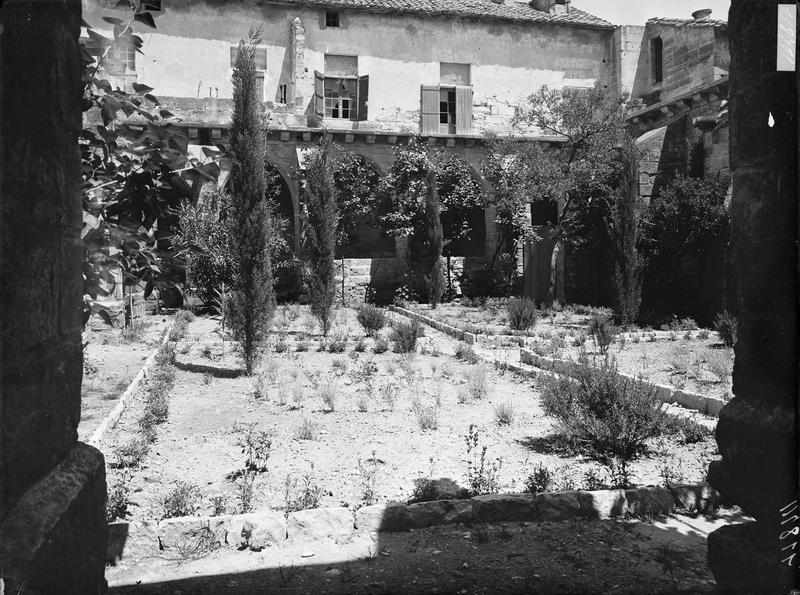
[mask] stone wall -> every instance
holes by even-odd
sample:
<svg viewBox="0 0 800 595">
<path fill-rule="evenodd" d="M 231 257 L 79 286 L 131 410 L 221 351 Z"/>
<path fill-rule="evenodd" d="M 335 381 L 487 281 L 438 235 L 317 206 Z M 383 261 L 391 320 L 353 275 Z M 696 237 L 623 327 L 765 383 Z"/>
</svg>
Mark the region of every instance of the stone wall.
<svg viewBox="0 0 800 595">
<path fill-rule="evenodd" d="M 0 10 L 0 51 L 2 99 L 0 103 L 2 227 L 2 388 L 0 392 L 0 559 L 7 592 L 46 593 L 96 593 L 103 583 L 105 475 L 102 455 L 94 449 L 77 443 L 82 371 L 81 319 L 82 273 L 80 162 L 77 141 L 81 126 L 81 65 L 78 43 L 81 15 L 79 0 L 54 0 L 47 2 L 5 1 Z"/>
</svg>

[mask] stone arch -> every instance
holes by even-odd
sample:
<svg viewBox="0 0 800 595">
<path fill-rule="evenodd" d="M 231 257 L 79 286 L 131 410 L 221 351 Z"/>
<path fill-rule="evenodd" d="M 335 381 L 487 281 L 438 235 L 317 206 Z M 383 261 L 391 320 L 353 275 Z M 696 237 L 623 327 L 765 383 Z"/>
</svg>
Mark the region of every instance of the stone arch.
<svg viewBox="0 0 800 595">
<path fill-rule="evenodd" d="M 346 223 L 345 230 L 347 241 L 336 254 L 338 258 L 356 259 L 377 258 L 393 258 L 396 253 L 396 243 L 394 239 L 387 235 L 380 229 L 377 218 L 378 214 L 377 209 L 371 209 L 359 217 L 358 220 Z M 383 170 L 374 158 L 356 151 L 346 150 L 342 153 L 353 157 L 370 171 L 373 179 L 367 184 L 375 189 L 378 181 L 384 176 Z M 351 213 L 344 216 L 351 217 L 356 213 Z"/>
<path fill-rule="evenodd" d="M 445 251 L 447 255 L 459 257 L 484 257 L 486 253 L 487 224 L 494 219 L 493 213 L 490 220 L 487 214 L 488 204 L 483 207 L 475 207 L 469 218 L 470 227 L 472 231 L 469 239 L 462 239 L 454 241 Z M 475 165 L 463 155 L 455 152 L 447 153 L 448 160 L 454 158 L 458 160 L 479 190 L 488 198 L 488 186 Z M 443 225 L 447 225 L 446 214 L 443 218 Z"/>
<path fill-rule="evenodd" d="M 271 159 L 267 159 L 265 168 L 268 174 L 276 175 L 280 186 L 276 197 L 278 214 L 288 220 L 286 234 L 289 245 L 296 253 L 299 249 L 300 231 L 300 205 L 299 194 L 296 181 L 293 176 L 289 175 L 282 165 Z"/>
</svg>

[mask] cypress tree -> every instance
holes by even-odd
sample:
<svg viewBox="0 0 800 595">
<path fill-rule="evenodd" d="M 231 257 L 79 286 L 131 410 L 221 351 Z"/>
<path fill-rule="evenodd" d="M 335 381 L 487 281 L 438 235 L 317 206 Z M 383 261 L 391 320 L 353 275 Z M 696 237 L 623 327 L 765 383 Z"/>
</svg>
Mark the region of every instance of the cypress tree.
<svg viewBox="0 0 800 595">
<path fill-rule="evenodd" d="M 239 341 L 247 372 L 252 373 L 257 362 L 259 349 L 266 338 L 275 306 L 273 279 L 269 249 L 271 229 L 270 212 L 267 195 L 268 183 L 265 171 L 265 142 L 261 118 L 262 106 L 256 90 L 255 46 L 259 41 L 259 32 L 251 31 L 247 39 L 239 42 L 233 74 L 234 106 L 230 145 L 233 161 L 228 184 L 231 200 L 227 220 L 234 247 L 235 271 L 235 289 L 231 298 L 231 326 L 235 339 Z"/>
<path fill-rule="evenodd" d="M 326 140 L 309 155 L 306 167 L 305 204 L 305 224 L 306 240 L 303 252 L 307 279 L 311 312 L 319 320 L 324 336 L 330 330 L 332 319 L 332 308 L 336 295 L 335 272 L 335 254 L 339 213 L 333 179 L 330 142 Z"/>
<path fill-rule="evenodd" d="M 438 196 L 436 168 L 430 164 L 426 179 L 425 215 L 426 239 L 425 254 L 427 262 L 426 271 L 426 280 L 428 287 L 428 301 L 432 308 L 436 307 L 440 300 L 444 290 L 444 277 L 442 268 L 443 232 L 440 214 L 441 209 Z"/>
</svg>

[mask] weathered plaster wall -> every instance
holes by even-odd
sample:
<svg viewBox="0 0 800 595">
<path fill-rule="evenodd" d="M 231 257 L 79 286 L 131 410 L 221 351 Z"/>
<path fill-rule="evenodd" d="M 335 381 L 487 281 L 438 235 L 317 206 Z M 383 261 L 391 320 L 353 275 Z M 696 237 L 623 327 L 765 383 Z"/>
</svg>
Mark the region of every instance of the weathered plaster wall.
<svg viewBox="0 0 800 595">
<path fill-rule="evenodd" d="M 313 71 L 324 72 L 324 54 L 359 55 L 359 75 L 370 75 L 368 122 L 335 122 L 336 125 L 413 132 L 419 129 L 420 85 L 439 83 L 439 62 L 472 63 L 471 80 L 474 90 L 474 124 L 476 131 L 507 131 L 513 105 L 542 85 L 587 87 L 599 80 L 607 84 L 613 79 L 612 30 L 462 19 L 428 18 L 406 15 L 343 11 L 342 28 L 321 28 L 322 10 L 251 2 L 170 2 L 157 21 L 158 30 L 141 30 L 144 56 L 137 56 L 138 80 L 155 88 L 156 95 L 193 98 L 211 95 L 223 99 L 232 98 L 230 48 L 253 26 L 261 24 L 267 55 L 265 99 L 276 101 L 280 84 L 296 82 L 288 95 L 299 100 L 293 111 L 304 115 L 313 95 Z M 291 23 L 298 16 L 305 27 L 304 77 L 294 77 L 291 55 Z M 84 0 L 86 20 L 99 28 L 103 14 L 123 15 L 104 0 Z"/>
<path fill-rule="evenodd" d="M 630 93 L 632 97 L 641 96 L 642 92 L 641 87 L 643 82 L 638 74 L 644 67 L 639 63 L 646 59 L 642 52 L 642 42 L 645 32 L 645 26 L 624 25 L 617 28 L 614 32 L 614 45 L 616 53 L 615 62 L 615 75 L 619 91 Z"/>
</svg>

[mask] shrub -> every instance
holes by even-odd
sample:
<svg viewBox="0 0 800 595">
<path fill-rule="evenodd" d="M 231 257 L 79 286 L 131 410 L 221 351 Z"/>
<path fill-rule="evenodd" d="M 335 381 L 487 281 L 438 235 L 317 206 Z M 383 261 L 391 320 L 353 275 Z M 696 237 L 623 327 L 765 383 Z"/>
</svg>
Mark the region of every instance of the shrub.
<svg viewBox="0 0 800 595">
<path fill-rule="evenodd" d="M 227 500 L 226 495 L 216 495 L 211 498 L 211 510 L 212 508 L 211 516 L 220 516 L 226 514 L 227 504 Z"/>
<path fill-rule="evenodd" d="M 129 499 L 130 489 L 130 481 L 131 477 L 129 473 L 125 472 L 118 477 L 117 481 L 109 484 L 108 494 L 105 511 L 106 522 L 110 523 L 119 519 L 124 520 L 128 513 L 128 508 L 131 503 Z"/>
<path fill-rule="evenodd" d="M 494 418 L 497 425 L 509 425 L 513 423 L 515 416 L 515 409 L 513 403 L 509 401 L 495 405 L 494 410 Z"/>
<path fill-rule="evenodd" d="M 692 418 L 680 416 L 676 416 L 670 420 L 669 426 L 671 431 L 677 436 L 680 444 L 692 444 L 703 441 L 713 435 L 713 430 L 697 422 Z"/>
<path fill-rule="evenodd" d="M 383 336 L 378 336 L 373 347 L 373 352 L 376 354 L 380 354 L 384 353 L 388 350 L 389 346 L 388 342 Z"/>
<path fill-rule="evenodd" d="M 714 320 L 714 327 L 726 347 L 734 347 L 737 341 L 738 329 L 738 319 L 726 311 L 720 312 L 722 313 L 717 314 Z"/>
<path fill-rule="evenodd" d="M 392 329 L 391 340 L 393 344 L 393 350 L 397 353 L 410 353 L 415 352 L 417 340 L 419 337 L 423 336 L 421 326 L 418 321 L 414 320 L 411 323 L 399 322 L 394 325 Z"/>
<path fill-rule="evenodd" d="M 413 411 L 420 429 L 425 430 L 434 430 L 438 429 L 439 411 L 439 407 L 435 405 L 423 405 L 421 401 L 418 397 L 414 397 L 412 404 L 412 411 Z"/>
<path fill-rule="evenodd" d="M 366 342 L 365 342 L 363 337 L 360 337 L 357 342 L 353 349 L 354 349 L 355 352 L 360 353 L 364 353 L 366 350 Z"/>
<path fill-rule="evenodd" d="M 199 486 L 188 482 L 177 481 L 169 488 L 167 492 L 161 500 L 161 519 L 164 519 L 187 516 L 193 516 L 198 510 L 202 494 Z"/>
<path fill-rule="evenodd" d="M 297 430 L 296 434 L 298 439 L 301 440 L 317 441 L 319 437 L 319 426 L 312 420 L 304 418 Z"/>
<path fill-rule="evenodd" d="M 589 322 L 588 330 L 601 354 L 605 355 L 608 351 L 609 347 L 613 342 L 614 338 L 618 331 L 616 327 L 607 319 L 595 315 Z"/>
<path fill-rule="evenodd" d="M 466 443 L 467 483 L 470 494 L 477 495 L 496 493 L 499 491 L 498 475 L 502 466 L 502 458 L 498 458 L 492 462 L 487 461 L 487 446 L 480 445 L 479 432 L 475 425 L 471 424 L 465 439 Z"/>
<path fill-rule="evenodd" d="M 360 305 L 357 314 L 357 320 L 368 336 L 375 336 L 376 333 L 386 325 L 386 317 L 383 310 L 371 304 L 365 304 Z"/>
<path fill-rule="evenodd" d="M 593 469 L 589 469 L 584 473 L 583 480 L 584 489 L 588 491 L 593 491 L 607 488 L 607 484 L 603 480 L 597 470 Z"/>
<path fill-rule="evenodd" d="M 336 404 L 338 399 L 338 391 L 335 383 L 331 381 L 319 387 L 319 395 L 325 405 L 331 412 L 335 411 Z"/>
<path fill-rule="evenodd" d="M 478 364 L 468 369 L 465 374 L 466 386 L 469 396 L 474 399 L 481 399 L 487 395 L 489 386 L 488 377 L 488 370 L 486 364 Z"/>
<path fill-rule="evenodd" d="M 376 487 L 377 479 L 378 461 L 374 450 L 371 457 L 364 462 L 360 459 L 357 460 L 357 467 L 361 483 L 362 491 L 362 498 L 367 505 L 374 504 L 377 500 L 377 492 Z"/>
<path fill-rule="evenodd" d="M 538 316 L 538 312 L 534 301 L 527 298 L 513 298 L 508 301 L 507 310 L 508 321 L 511 329 L 521 331 L 526 331 L 535 325 Z"/>
<path fill-rule="evenodd" d="M 369 408 L 369 399 L 367 395 L 361 394 L 357 400 L 357 405 L 358 411 L 364 413 L 368 412 Z"/>
<path fill-rule="evenodd" d="M 468 362 L 466 363 L 474 364 L 478 363 L 480 359 L 470 345 L 465 343 L 459 342 L 456 348 L 454 355 L 455 358 L 461 360 Z"/>
<path fill-rule="evenodd" d="M 379 390 L 384 401 L 392 412 L 395 410 L 397 398 L 399 391 L 399 386 L 389 380 L 386 383 L 382 384 Z"/>
<path fill-rule="evenodd" d="M 268 433 L 264 431 L 255 431 L 255 422 L 250 424 L 234 426 L 234 431 L 238 433 L 237 444 L 242 450 L 242 452 L 245 456 L 244 471 L 262 472 L 266 470 L 266 465 L 270 455 L 272 442 Z"/>
<path fill-rule="evenodd" d="M 307 352 L 310 348 L 310 344 L 308 340 L 304 337 L 297 340 L 295 344 L 295 352 Z"/>
<path fill-rule="evenodd" d="M 525 482 L 525 491 L 534 494 L 552 491 L 553 485 L 553 476 L 551 471 L 546 467 L 540 464 L 534 468 L 533 473 L 529 475 Z"/>
<path fill-rule="evenodd" d="M 236 495 L 238 503 L 238 509 L 241 514 L 245 514 L 253 510 L 252 502 L 255 489 L 255 481 L 256 475 L 254 472 L 246 471 L 235 480 Z"/>
<path fill-rule="evenodd" d="M 288 343 L 286 339 L 286 334 L 281 334 L 278 339 L 274 347 L 274 353 L 282 353 L 287 352 L 289 348 Z"/>
<path fill-rule="evenodd" d="M 118 460 L 116 465 L 118 468 L 133 467 L 138 466 L 143 459 L 149 452 L 150 444 L 146 437 L 136 437 L 126 443 L 119 446 L 114 449 L 115 454 Z"/>
<path fill-rule="evenodd" d="M 616 365 L 607 361 L 597 368 L 586 364 L 578 364 L 573 368 L 577 381 L 561 377 L 544 379 L 541 393 L 542 405 L 545 413 L 558 419 L 571 439 L 592 449 L 597 457 L 609 466 L 616 464 L 627 482 L 627 464 L 644 452 L 647 440 L 660 436 L 667 431 L 669 418 L 661 408 L 662 404 L 652 384 L 618 375 Z"/>
<path fill-rule="evenodd" d="M 327 349 L 330 353 L 344 353 L 346 349 L 347 343 L 347 334 L 342 332 L 336 331 L 333 335 L 332 339 L 328 342 Z"/>
<path fill-rule="evenodd" d="M 298 480 L 287 475 L 284 484 L 285 492 L 284 496 L 285 504 L 285 513 L 287 516 L 292 512 L 318 508 L 325 490 L 315 482 L 313 471 L 314 467 L 312 462 L 310 472 L 304 474 L 301 479 L 301 485 L 298 487 Z"/>
<path fill-rule="evenodd" d="M 701 340 L 707 340 L 709 337 L 709 331 L 706 329 L 701 329 L 698 333 L 697 338 Z"/>
</svg>

